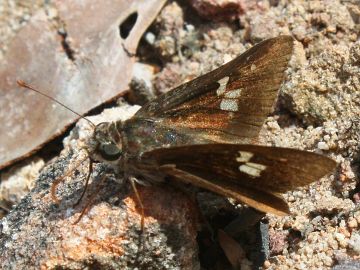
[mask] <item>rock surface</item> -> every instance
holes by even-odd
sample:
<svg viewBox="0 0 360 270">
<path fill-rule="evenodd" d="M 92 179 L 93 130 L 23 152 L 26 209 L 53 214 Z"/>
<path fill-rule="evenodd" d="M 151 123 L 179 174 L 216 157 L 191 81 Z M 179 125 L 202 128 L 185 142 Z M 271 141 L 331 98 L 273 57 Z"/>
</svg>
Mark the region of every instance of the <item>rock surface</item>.
<svg viewBox="0 0 360 270">
<path fill-rule="evenodd" d="M 196 206 L 191 198 L 180 191 L 165 185 L 149 187 L 137 187 L 145 208 L 145 229 L 141 233 L 141 213 L 138 202 L 130 184 L 119 176 L 115 176 L 113 172 L 103 164 L 96 165 L 91 176 L 89 187 L 85 197 L 78 206 L 74 207 L 83 189 L 84 180 L 88 171 L 87 161 L 79 164 L 85 153 L 76 150 L 92 129 L 83 119 L 65 141 L 67 146 L 63 155 L 44 168 L 31 192 L 1 221 L 0 269 L 53 269 L 57 268 L 76 269 L 90 268 L 113 269 L 199 269 L 197 257 L 196 232 L 198 228 L 198 214 Z M 126 106 L 125 109 L 120 108 L 106 111 L 100 116 L 89 118 L 96 123 L 120 115 L 125 118 L 139 108 Z M 58 205 L 51 197 L 50 188 L 53 181 L 75 168 L 73 173 L 57 187 Z M 80 215 L 85 208 L 90 210 L 77 222 Z M 92 201 L 92 194 L 95 194 L 94 201 L 88 209 L 86 205 Z"/>
</svg>

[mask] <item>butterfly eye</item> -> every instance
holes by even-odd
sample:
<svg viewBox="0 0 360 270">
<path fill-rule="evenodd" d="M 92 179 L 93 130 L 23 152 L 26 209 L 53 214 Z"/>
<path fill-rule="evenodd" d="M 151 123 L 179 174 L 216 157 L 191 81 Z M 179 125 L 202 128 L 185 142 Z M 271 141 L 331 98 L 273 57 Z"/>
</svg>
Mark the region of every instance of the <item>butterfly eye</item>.
<svg viewBox="0 0 360 270">
<path fill-rule="evenodd" d="M 120 157 L 122 153 L 121 151 L 116 144 L 112 143 L 108 143 L 104 144 L 100 144 L 99 148 L 101 156 L 106 160 L 112 161 L 116 160 Z"/>
</svg>

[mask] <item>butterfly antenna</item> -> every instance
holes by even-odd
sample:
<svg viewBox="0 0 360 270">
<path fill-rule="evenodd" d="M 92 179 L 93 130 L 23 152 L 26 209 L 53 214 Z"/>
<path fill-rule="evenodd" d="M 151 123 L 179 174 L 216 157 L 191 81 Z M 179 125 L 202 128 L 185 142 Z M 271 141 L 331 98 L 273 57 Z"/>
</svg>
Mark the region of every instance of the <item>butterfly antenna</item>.
<svg viewBox="0 0 360 270">
<path fill-rule="evenodd" d="M 34 88 L 23 81 L 21 80 L 17 80 L 17 83 L 19 86 L 35 92 L 49 99 L 67 109 L 75 114 L 81 118 L 86 120 L 87 121 L 95 128 L 96 126 L 93 122 L 88 119 L 80 114 L 76 112 L 61 102 L 50 96 Z"/>
</svg>

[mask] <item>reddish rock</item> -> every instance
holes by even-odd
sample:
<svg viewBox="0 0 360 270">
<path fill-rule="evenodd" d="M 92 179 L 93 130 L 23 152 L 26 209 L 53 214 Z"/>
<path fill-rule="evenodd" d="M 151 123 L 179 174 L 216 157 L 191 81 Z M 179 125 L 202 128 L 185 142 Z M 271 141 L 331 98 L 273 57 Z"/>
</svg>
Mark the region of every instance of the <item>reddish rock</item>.
<svg viewBox="0 0 360 270">
<path fill-rule="evenodd" d="M 190 3 L 195 10 L 197 11 L 200 16 L 206 19 L 218 21 L 231 21 L 237 19 L 240 15 L 244 13 L 245 7 L 245 1 L 241 0 L 223 0 L 219 1 L 213 0 L 191 0 Z"/>
<path fill-rule="evenodd" d="M 281 254 L 283 250 L 287 247 L 287 232 L 283 231 L 280 231 L 270 230 L 269 233 L 270 253 L 272 256 Z"/>
<path fill-rule="evenodd" d="M 138 203 L 129 183 L 110 174 L 105 181 L 103 188 L 99 188 L 97 175 L 104 172 L 105 165 L 97 165 L 86 196 L 78 207 L 72 207 L 80 195 L 87 166 L 79 168 L 80 173 L 58 186 L 57 192 L 60 202 L 57 207 L 54 203 L 49 192 L 52 181 L 64 173 L 63 168 L 67 168 L 70 163 L 74 164 L 78 156 L 60 158 L 53 164 L 47 167 L 40 176 L 35 187 L 10 214 L 1 221 L 0 252 L 0 269 L 54 269 L 58 267 L 66 269 L 82 269 L 95 266 L 104 269 L 132 269 L 136 267 L 140 269 L 198 269 L 196 236 L 197 226 L 197 214 L 193 202 L 188 196 L 176 189 L 166 185 L 150 187 L 138 187 L 141 198 L 145 208 L 145 227 L 143 232 L 140 231 L 141 212 L 138 207 Z M 97 195 L 94 203 L 90 210 L 78 223 L 74 224 L 89 199 L 89 195 L 95 191 Z"/>
</svg>

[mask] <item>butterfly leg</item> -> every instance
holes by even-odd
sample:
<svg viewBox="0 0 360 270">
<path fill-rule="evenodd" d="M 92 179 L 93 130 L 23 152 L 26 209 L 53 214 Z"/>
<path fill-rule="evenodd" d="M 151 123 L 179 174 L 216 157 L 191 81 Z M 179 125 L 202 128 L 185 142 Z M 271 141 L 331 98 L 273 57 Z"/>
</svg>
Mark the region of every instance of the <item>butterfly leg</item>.
<svg viewBox="0 0 360 270">
<path fill-rule="evenodd" d="M 88 171 L 85 183 L 84 189 L 81 195 L 77 201 L 74 205 L 73 207 L 75 207 L 80 204 L 80 203 L 82 199 L 85 194 L 88 187 L 89 182 L 92 170 L 93 170 L 93 162 L 90 158 L 89 164 Z"/>
<path fill-rule="evenodd" d="M 80 215 L 77 220 L 73 223 L 73 225 L 77 224 L 85 214 L 86 214 L 93 204 L 95 200 L 97 195 L 98 195 L 98 191 L 103 187 L 103 184 L 105 180 L 107 175 L 105 173 L 101 178 L 97 188 L 96 189 L 90 196 L 90 197 L 84 208 L 82 210 Z"/>
<path fill-rule="evenodd" d="M 144 208 L 140 195 L 136 187 L 136 185 L 137 179 L 135 177 L 131 176 L 130 175 L 129 179 L 135 194 L 137 200 L 139 204 L 141 212 L 141 231 L 145 230 L 144 229 L 144 221 L 145 217 Z"/>
</svg>

